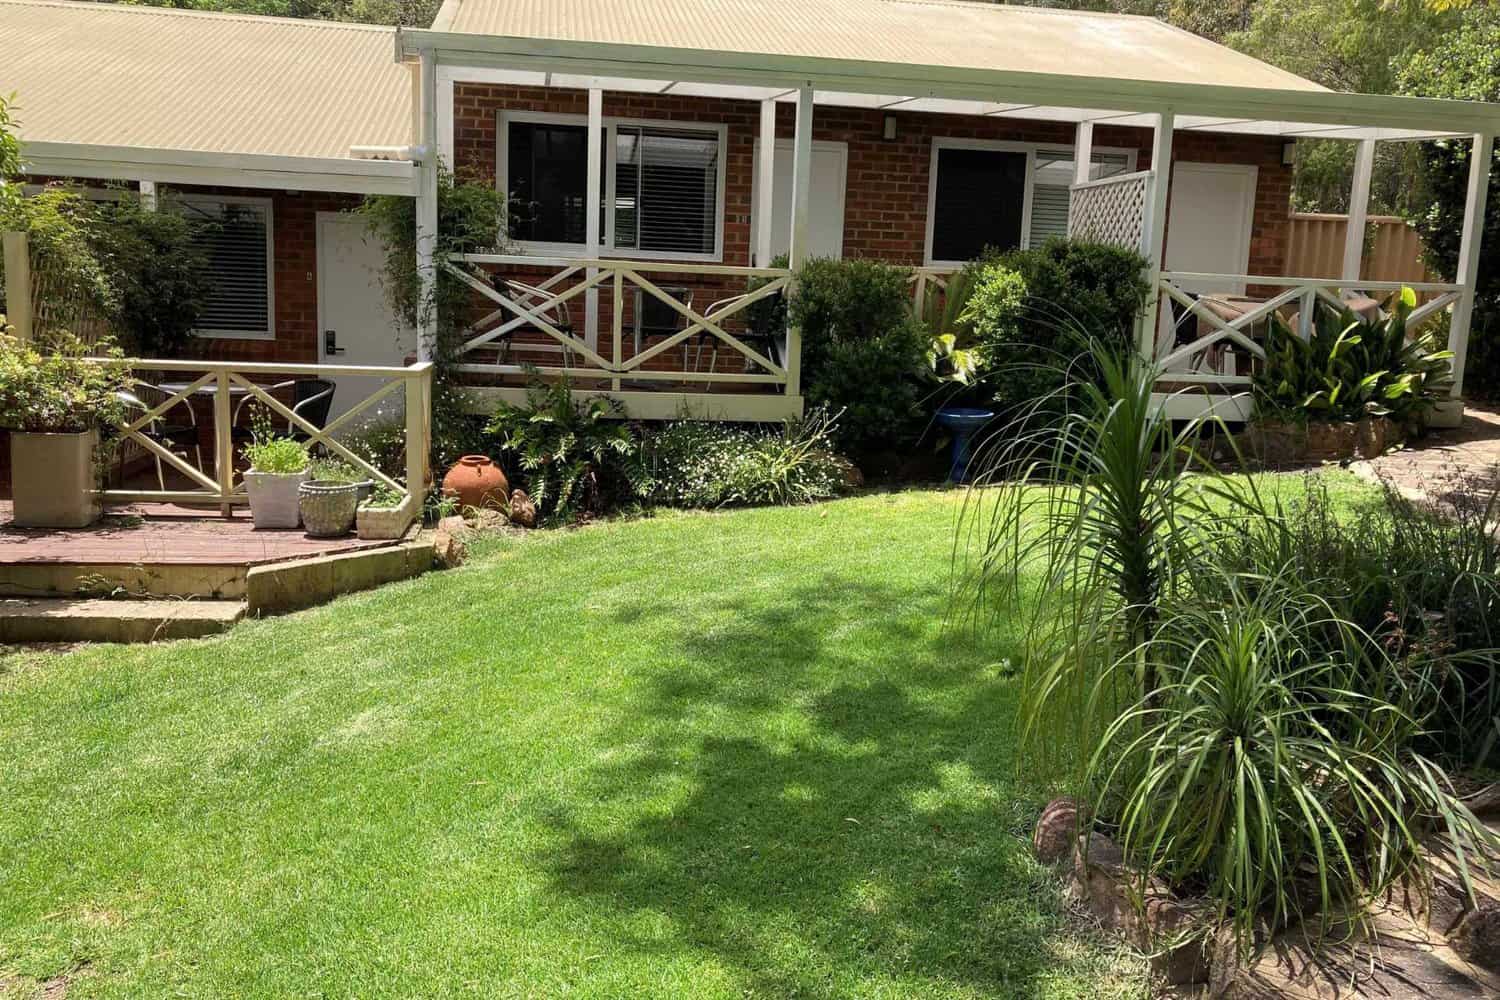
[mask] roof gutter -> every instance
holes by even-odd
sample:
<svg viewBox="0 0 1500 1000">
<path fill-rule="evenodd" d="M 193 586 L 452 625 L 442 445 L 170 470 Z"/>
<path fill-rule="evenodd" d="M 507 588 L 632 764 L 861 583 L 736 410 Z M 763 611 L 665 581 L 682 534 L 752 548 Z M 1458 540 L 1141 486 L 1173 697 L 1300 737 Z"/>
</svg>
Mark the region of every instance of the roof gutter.
<svg viewBox="0 0 1500 1000">
<path fill-rule="evenodd" d="M 26 174 L 43 177 L 51 176 L 211 186 L 226 186 L 368 194 L 414 195 L 416 190 L 416 167 L 410 161 L 323 157 L 312 157 L 89 144 L 26 139 L 23 135 Z"/>
<path fill-rule="evenodd" d="M 806 86 L 821 90 L 1007 102 L 1152 113 L 1170 106 L 1178 116 L 1188 115 L 1461 133 L 1500 133 L 1500 104 L 1313 90 L 1284 90 L 951 67 L 596 42 L 527 38 L 407 28 L 395 32 L 397 61 L 412 60 L 425 51 L 436 53 L 439 64 L 635 78 L 677 80 L 780 88 Z"/>
</svg>

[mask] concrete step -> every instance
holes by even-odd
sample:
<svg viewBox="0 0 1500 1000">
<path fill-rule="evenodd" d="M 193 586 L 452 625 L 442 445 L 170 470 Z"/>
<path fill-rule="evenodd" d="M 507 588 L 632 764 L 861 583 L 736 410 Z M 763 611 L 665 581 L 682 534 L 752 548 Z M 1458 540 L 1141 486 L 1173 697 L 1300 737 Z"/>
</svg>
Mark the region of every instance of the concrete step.
<svg viewBox="0 0 1500 1000">
<path fill-rule="evenodd" d="M 0 597 L 0 643 L 97 641 L 129 643 L 206 636 L 224 631 L 246 614 L 246 604 L 238 600 L 118 600 L 72 597 Z"/>
</svg>

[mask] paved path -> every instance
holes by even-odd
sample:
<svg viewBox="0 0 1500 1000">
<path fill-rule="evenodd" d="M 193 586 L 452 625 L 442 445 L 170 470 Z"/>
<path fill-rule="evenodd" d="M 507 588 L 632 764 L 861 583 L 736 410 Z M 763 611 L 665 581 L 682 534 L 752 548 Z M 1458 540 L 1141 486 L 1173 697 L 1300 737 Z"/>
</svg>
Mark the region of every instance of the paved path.
<svg viewBox="0 0 1500 1000">
<path fill-rule="evenodd" d="M 1432 500 L 1451 505 L 1485 503 L 1500 485 L 1500 410 L 1491 405 L 1479 406 L 1471 404 L 1467 409 L 1462 426 L 1454 430 L 1434 431 L 1403 449 L 1371 461 L 1354 463 L 1353 471 L 1368 478 L 1378 477 L 1395 485 L 1408 495 L 1421 494 Z"/>
</svg>

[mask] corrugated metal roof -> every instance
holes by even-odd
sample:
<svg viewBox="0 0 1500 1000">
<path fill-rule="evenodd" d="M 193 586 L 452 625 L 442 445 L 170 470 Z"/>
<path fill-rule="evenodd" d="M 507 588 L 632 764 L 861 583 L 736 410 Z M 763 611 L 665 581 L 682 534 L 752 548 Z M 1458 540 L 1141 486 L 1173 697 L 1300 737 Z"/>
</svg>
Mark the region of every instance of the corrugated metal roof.
<svg viewBox="0 0 1500 1000">
<path fill-rule="evenodd" d="M 535 39 L 615 43 L 765 55 L 796 56 L 928 66 L 1250 88 L 1321 91 L 1317 84 L 1152 18 L 946 0 L 447 0 L 433 30 Z"/>
<path fill-rule="evenodd" d="M 411 73 L 394 61 L 393 29 L 386 27 L 51 0 L 0 0 L 0 92 L 14 93 L 22 140 L 347 159 L 351 145 L 407 145 L 411 143 Z"/>
</svg>

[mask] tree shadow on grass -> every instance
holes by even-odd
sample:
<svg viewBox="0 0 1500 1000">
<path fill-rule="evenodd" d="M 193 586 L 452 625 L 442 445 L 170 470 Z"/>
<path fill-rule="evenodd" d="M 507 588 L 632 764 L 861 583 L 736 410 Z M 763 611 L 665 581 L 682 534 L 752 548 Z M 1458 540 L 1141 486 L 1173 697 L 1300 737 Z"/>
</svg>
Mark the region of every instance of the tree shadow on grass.
<svg viewBox="0 0 1500 1000">
<path fill-rule="evenodd" d="M 560 892 L 622 915 L 664 916 L 673 928 L 667 938 L 644 934 L 613 942 L 618 948 L 665 957 L 691 949 L 730 969 L 738 988 L 774 996 L 833 995 L 889 989 L 899 993 L 1032 995 L 1040 976 L 1064 961 L 1051 946 L 1059 924 L 1049 877 L 1030 860 L 1024 836 L 1037 792 L 1018 784 L 1010 734 L 1014 692 L 981 649 L 936 627 L 944 597 L 828 575 L 768 600 L 728 595 L 712 609 L 710 628 L 639 603 L 619 610 L 620 619 L 645 628 L 674 665 L 642 676 L 612 738 L 634 752 L 606 758 L 588 778 L 593 808 L 560 816 L 560 845 L 544 862 Z M 629 816 L 623 823 L 599 820 L 605 814 Z"/>
</svg>

